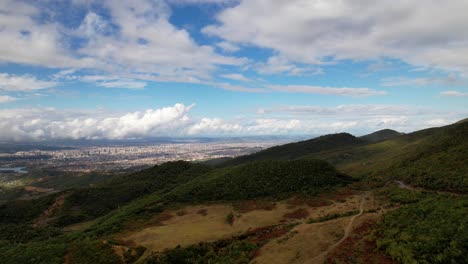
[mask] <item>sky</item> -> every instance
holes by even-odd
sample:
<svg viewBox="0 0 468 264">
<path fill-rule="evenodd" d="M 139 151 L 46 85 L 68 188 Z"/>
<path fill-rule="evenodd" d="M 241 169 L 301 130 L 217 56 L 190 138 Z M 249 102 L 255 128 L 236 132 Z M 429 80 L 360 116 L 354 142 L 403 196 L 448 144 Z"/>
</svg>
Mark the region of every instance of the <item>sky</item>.
<svg viewBox="0 0 468 264">
<path fill-rule="evenodd" d="M 375 0 L 213 0 L 1 0 L 0 6 L 0 141 L 28 141 L 59 139 L 126 139 L 168 136 L 176 137 L 278 135 L 313 135 L 342 132 L 360 135 L 387 128 L 405 132 L 453 123 L 468 116 L 468 0 L 439 1 Z"/>
</svg>

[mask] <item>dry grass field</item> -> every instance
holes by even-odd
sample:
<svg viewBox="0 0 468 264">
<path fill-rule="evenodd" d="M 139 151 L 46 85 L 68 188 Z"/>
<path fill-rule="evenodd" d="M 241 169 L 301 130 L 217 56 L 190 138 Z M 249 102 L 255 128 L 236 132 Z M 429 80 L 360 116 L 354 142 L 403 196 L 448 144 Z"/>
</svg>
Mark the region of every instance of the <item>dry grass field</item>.
<svg viewBox="0 0 468 264">
<path fill-rule="evenodd" d="M 118 239 L 134 245 L 141 245 L 147 248 L 145 255 L 178 246 L 186 246 L 204 241 L 214 241 L 240 235 L 252 229 L 283 223 L 297 223 L 298 225 L 282 237 L 272 240 L 260 249 L 253 263 L 301 263 L 319 254 L 343 237 L 345 228 L 349 221 L 350 217 L 344 217 L 321 223 L 307 224 L 308 219 L 313 219 L 328 215 L 350 212 L 358 209 L 361 195 L 356 193 L 345 197 L 340 196 L 336 201 L 319 202 L 295 197 L 286 200 L 274 202 L 256 201 L 246 201 L 233 204 L 217 204 L 188 206 L 174 210 L 167 210 L 152 219 L 153 224 L 135 228 L 119 235 Z M 232 225 L 228 223 L 227 217 L 231 212 L 235 216 Z M 317 204 L 328 204 L 323 206 L 317 206 Z"/>
</svg>

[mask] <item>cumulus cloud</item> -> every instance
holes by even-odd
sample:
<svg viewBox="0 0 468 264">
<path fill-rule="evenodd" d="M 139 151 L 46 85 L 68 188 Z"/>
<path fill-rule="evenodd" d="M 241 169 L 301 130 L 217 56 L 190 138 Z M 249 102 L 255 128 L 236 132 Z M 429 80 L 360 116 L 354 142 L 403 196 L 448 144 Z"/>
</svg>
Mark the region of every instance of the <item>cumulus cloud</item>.
<svg viewBox="0 0 468 264">
<path fill-rule="evenodd" d="M 35 77 L 31 75 L 16 75 L 5 73 L 0 73 L 0 90 L 7 91 L 13 91 L 11 92 L 19 91 L 23 92 L 51 88 L 57 85 L 57 83 L 52 81 L 47 81 L 39 80 Z"/>
<path fill-rule="evenodd" d="M 71 111 L 48 108 L 24 109 L 6 109 L 0 110 L 0 140 L 23 141 L 32 140 L 69 139 L 115 139 L 148 138 L 160 136 L 209 136 L 218 135 L 234 136 L 257 135 L 285 135 L 290 134 L 313 135 L 342 132 L 348 132 L 359 135 L 386 128 L 390 128 L 405 132 L 409 132 L 419 129 L 452 123 L 466 117 L 466 113 L 437 112 L 426 110 L 422 111 L 408 107 L 388 106 L 343 105 L 334 107 L 319 107 L 299 110 L 310 112 L 310 115 L 295 114 L 287 116 L 279 115 L 277 111 L 264 111 L 261 116 L 247 116 L 231 120 L 204 117 L 198 118 L 189 115 L 194 105 L 187 106 L 179 103 L 172 106 L 155 109 L 125 113 L 117 113 L 103 110 L 95 111 Z M 367 110 L 375 109 L 373 114 L 362 115 L 350 114 Z M 394 109 L 396 112 L 386 112 L 382 109 Z M 296 108 L 281 111 L 296 111 Z"/>
<path fill-rule="evenodd" d="M 41 16 L 41 10 L 35 6 L 22 1 L 6 0 L 0 2 L 0 35 L 3 45 L 0 45 L 0 62 L 9 62 L 51 67 L 66 67 L 71 65 L 80 64 L 80 60 L 72 57 L 61 40 L 63 35 L 60 30 L 60 26 L 52 22 L 45 22 L 39 23 L 34 19 Z"/>
<path fill-rule="evenodd" d="M 175 104 L 174 106 L 157 109 L 151 109 L 141 112 L 132 112 L 116 116 L 109 113 L 103 113 L 98 117 L 89 117 L 89 112 L 71 112 L 60 110 L 46 108 L 38 109 L 8 109 L 0 110 L 0 130 L 2 131 L 0 139 L 5 140 L 36 140 L 59 139 L 121 139 L 174 135 L 183 133 L 186 126 L 190 124 L 190 119 L 188 113 L 194 105 L 186 106 L 182 104 Z"/>
<path fill-rule="evenodd" d="M 434 0 L 420 2 L 373 0 L 347 1 L 335 0 L 324 1 L 320 0 L 296 0 L 284 1 L 244 0 L 240 4 L 224 10 L 217 16 L 218 24 L 210 25 L 203 29 L 203 33 L 220 37 L 229 42 L 250 44 L 260 47 L 272 49 L 291 61 L 319 64 L 332 60 L 365 60 L 379 58 L 396 58 L 415 65 L 468 72 L 468 31 L 466 31 L 468 2 L 463 0 L 445 1 L 442 6 L 440 1 Z"/>
<path fill-rule="evenodd" d="M 377 95 L 383 95 L 388 94 L 384 91 L 381 91 L 368 88 L 364 88 L 334 87 L 309 86 L 307 85 L 270 85 L 269 88 L 275 91 L 287 92 L 292 93 L 310 93 L 328 95 L 336 95 L 356 97 L 361 97 Z"/>
<path fill-rule="evenodd" d="M 90 69 L 105 72 L 117 72 L 124 75 L 135 74 L 148 74 L 160 79 L 185 80 L 210 79 L 212 72 L 222 65 L 240 66 L 248 62 L 246 58 L 229 57 L 217 53 L 214 47 L 207 45 L 199 45 L 185 29 L 180 29 L 169 22 L 171 12 L 170 7 L 163 1 L 144 0 L 138 1 L 101 1 L 92 3 L 109 11 L 106 18 L 92 10 L 88 2 L 87 13 L 78 27 L 72 27 L 55 19 L 60 11 L 50 7 L 43 8 L 26 2 L 9 0 L 4 0 L 0 5 L 0 36 L 3 42 L 9 44 L 0 46 L 0 62 L 17 63 L 56 68 Z M 85 7 L 79 0 L 72 3 Z M 45 16 L 49 19 L 40 19 Z"/>
<path fill-rule="evenodd" d="M 228 65 L 239 66 L 245 63 L 247 59 L 224 56 L 216 53 L 213 47 L 205 45 L 198 45 L 190 36 L 186 30 L 177 28 L 169 22 L 170 10 L 162 1 L 152 1 L 148 0 L 138 1 L 105 1 L 104 5 L 110 10 L 112 21 L 119 30 L 116 34 L 108 34 L 100 33 L 101 26 L 98 19 L 93 15 L 92 23 L 84 20 L 83 28 L 96 28 L 87 30 L 95 32 L 89 39 L 87 45 L 78 50 L 79 54 L 105 63 L 105 68 L 111 70 L 123 70 L 129 72 L 149 73 L 161 77 L 170 77 L 186 75 L 193 76 L 197 78 L 208 78 L 218 65 Z"/>
</svg>

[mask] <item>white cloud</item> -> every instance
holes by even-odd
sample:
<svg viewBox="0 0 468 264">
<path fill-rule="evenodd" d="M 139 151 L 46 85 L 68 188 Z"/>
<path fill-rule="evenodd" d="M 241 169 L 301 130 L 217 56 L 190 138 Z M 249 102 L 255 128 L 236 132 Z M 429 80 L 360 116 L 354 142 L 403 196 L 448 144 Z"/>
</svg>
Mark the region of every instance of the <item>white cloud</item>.
<svg viewBox="0 0 468 264">
<path fill-rule="evenodd" d="M 239 2 L 241 0 L 167 0 L 169 3 L 183 5 L 203 4 L 214 4 L 229 5 L 234 4 Z"/>
<path fill-rule="evenodd" d="M 95 4 L 108 11 L 109 17 L 104 18 L 99 14 L 89 10 L 79 26 L 72 28 L 55 19 L 57 10 L 50 8 L 19 1 L 6 0 L 0 3 L 0 37 L 5 45 L 0 45 L 0 62 L 25 64 L 56 68 L 92 69 L 98 72 L 118 74 L 123 78 L 131 74 L 151 74 L 162 80 L 167 80 L 189 82 L 193 79 L 196 83 L 199 79 L 211 79 L 213 72 L 223 65 L 240 66 L 248 62 L 247 58 L 241 58 L 226 56 L 217 53 L 214 47 L 207 45 L 199 45 L 190 35 L 188 31 L 176 27 L 168 21 L 171 13 L 170 7 L 163 1 L 144 0 L 138 1 L 103 1 Z M 91 1 L 86 4 L 79 1 L 72 3 L 91 9 Z M 49 19 L 37 19 L 45 16 Z M 65 77 L 59 75 L 55 78 Z"/>
<path fill-rule="evenodd" d="M 31 91 L 35 90 L 51 88 L 59 84 L 56 82 L 39 80 L 35 77 L 30 75 L 16 75 L 5 73 L 0 73 L 0 90 L 17 92 L 20 91 Z"/>
<path fill-rule="evenodd" d="M 237 134 L 242 132 L 242 126 L 238 124 L 232 123 L 228 123 L 221 119 L 217 118 L 202 118 L 198 123 L 194 124 L 187 129 L 187 135 L 198 135 L 202 134 L 209 135 L 218 135 L 227 133 L 228 134 Z"/>
<path fill-rule="evenodd" d="M 105 63 L 106 71 L 115 71 L 131 73 L 143 73 L 154 74 L 161 78 L 172 78 L 184 76 L 209 79 L 212 73 L 220 65 L 240 66 L 248 61 L 244 58 L 227 57 L 216 53 L 213 47 L 205 45 L 198 45 L 190 36 L 186 30 L 177 28 L 169 22 L 170 9 L 161 1 L 131 1 L 105 1 L 106 7 L 110 10 L 112 21 L 120 29 L 114 34 L 93 34 L 86 46 L 78 50 L 79 54 Z M 92 21 L 99 20 L 94 17 Z M 84 24 L 89 24 L 85 19 Z"/>
<path fill-rule="evenodd" d="M 11 102 L 17 100 L 17 98 L 9 96 L 4 96 L 0 95 L 0 103 L 6 103 Z"/>
<path fill-rule="evenodd" d="M 468 97 L 468 92 L 451 91 L 444 91 L 440 93 L 441 95 L 445 96 L 462 97 Z"/>
<path fill-rule="evenodd" d="M 419 108 L 400 105 L 387 105 L 365 104 L 350 104 L 346 105 L 340 105 L 331 107 L 307 105 L 287 105 L 265 108 L 256 109 L 258 114 L 280 114 L 305 115 L 309 116 L 313 115 L 318 116 L 378 116 L 387 115 L 390 113 L 394 115 L 420 115 L 424 113 L 435 114 L 432 112 L 425 108 Z"/>
<path fill-rule="evenodd" d="M 254 65 L 254 69 L 261 74 L 266 74 L 268 75 L 285 73 L 289 75 L 316 75 L 323 74 L 323 70 L 320 68 L 308 66 L 306 67 L 300 67 L 295 64 L 290 62 L 286 57 L 282 56 L 273 56 L 268 58 L 267 62 L 261 62 Z"/>
<path fill-rule="evenodd" d="M 231 73 L 233 74 L 224 74 L 219 76 L 221 77 L 238 81 L 247 82 L 251 82 L 252 80 L 248 78 L 241 74 L 235 73 Z"/>
<path fill-rule="evenodd" d="M 270 85 L 269 88 L 275 91 L 294 93 L 309 93 L 329 95 L 335 95 L 357 97 L 361 97 L 377 95 L 383 95 L 388 94 L 384 91 L 380 91 L 367 88 L 359 88 L 339 87 L 341 88 L 333 87 L 310 86 L 306 85 Z"/>
<path fill-rule="evenodd" d="M 210 85 L 214 87 L 217 87 L 225 90 L 234 91 L 246 92 L 253 93 L 260 93 L 267 92 L 268 90 L 264 88 L 260 87 L 249 87 L 238 85 L 234 85 L 227 83 L 211 83 Z"/>
<path fill-rule="evenodd" d="M 190 124 L 188 113 L 193 106 L 185 106 L 182 104 L 175 104 L 174 106 L 157 109 L 151 109 L 141 112 L 131 112 L 117 116 L 111 113 L 104 113 L 98 114 L 98 111 L 93 111 L 96 117 L 91 118 L 87 112 L 82 113 L 51 109 L 10 109 L 0 110 L 0 129 L 2 132 L 0 136 L 0 140 L 14 140 L 18 141 L 25 140 L 70 139 L 99 139 L 103 138 L 112 139 L 119 139 L 145 137 L 168 135 L 172 136 L 183 133 L 186 126 Z"/>
<path fill-rule="evenodd" d="M 291 61 L 314 64 L 326 62 L 330 60 L 365 60 L 383 58 L 397 58 L 414 65 L 468 72 L 468 32 L 466 28 L 468 17 L 465 12 L 468 8 L 468 2 L 464 0 L 444 1 L 431 0 L 423 2 L 399 0 L 395 1 L 375 0 L 346 1 L 336 0 L 292 0 L 288 1 L 276 0 L 269 1 L 259 0 L 244 0 L 240 4 L 224 10 L 217 17 L 219 24 L 207 26 L 202 31 L 207 34 L 218 36 L 229 42 L 249 44 L 272 49 Z"/>
<path fill-rule="evenodd" d="M 323 115 L 315 110 L 311 111 L 313 118 L 309 115 L 248 117 L 226 120 L 219 118 L 196 118 L 189 116 L 193 105 L 187 106 L 179 103 L 172 106 L 155 109 L 125 113 L 119 113 L 103 110 L 73 111 L 61 109 L 44 108 L 20 109 L 0 109 L 0 140 L 13 140 L 17 141 L 34 140 L 67 139 L 115 139 L 144 138 L 160 136 L 230 135 L 269 135 L 306 134 L 314 135 L 341 132 L 349 132 L 358 135 L 386 128 L 390 128 L 404 132 L 408 132 L 432 126 L 452 123 L 465 117 L 467 113 L 458 113 L 408 110 L 406 116 L 403 110 L 409 108 L 394 106 L 344 106 L 330 107 L 331 113 Z M 373 115 L 361 115 L 351 114 L 366 109 L 377 109 Z M 384 109 L 395 109 L 399 111 L 384 113 Z M 346 113 L 340 113 L 340 109 Z"/>
<path fill-rule="evenodd" d="M 78 34 L 83 35 L 89 38 L 94 36 L 96 34 L 100 34 L 105 33 L 110 30 L 107 22 L 94 12 L 89 12 L 85 17 L 82 22 L 77 31 Z"/>
<path fill-rule="evenodd" d="M 137 89 L 143 89 L 146 85 L 146 83 L 144 82 L 132 80 L 128 80 L 122 79 L 124 80 L 111 81 L 107 82 L 103 82 L 97 83 L 97 85 L 102 87 L 109 88 L 118 88 Z"/>
<path fill-rule="evenodd" d="M 454 122 L 449 120 L 443 119 L 432 119 L 425 122 L 426 125 L 432 127 L 438 127 L 448 125 Z"/>
<path fill-rule="evenodd" d="M 0 4 L 0 35 L 3 45 L 0 45 L 0 62 L 7 62 L 27 64 L 50 67 L 64 67 L 81 63 L 72 57 L 64 46 L 61 40 L 63 35 L 60 31 L 60 26 L 54 23 L 39 23 L 33 19 L 40 16 L 41 10 L 34 6 L 21 1 L 7 0 L 3 0 Z"/>
<path fill-rule="evenodd" d="M 217 46 L 223 50 L 223 51 L 228 52 L 235 52 L 241 49 L 240 48 L 240 47 L 232 43 L 225 41 L 220 42 L 216 43 L 216 47 Z"/>
<path fill-rule="evenodd" d="M 416 78 L 396 77 L 392 77 L 384 78 L 381 83 L 384 86 L 418 86 L 441 85 L 448 86 L 461 85 L 466 84 L 466 81 L 451 75 L 450 75 L 446 77 L 426 77 Z"/>
</svg>

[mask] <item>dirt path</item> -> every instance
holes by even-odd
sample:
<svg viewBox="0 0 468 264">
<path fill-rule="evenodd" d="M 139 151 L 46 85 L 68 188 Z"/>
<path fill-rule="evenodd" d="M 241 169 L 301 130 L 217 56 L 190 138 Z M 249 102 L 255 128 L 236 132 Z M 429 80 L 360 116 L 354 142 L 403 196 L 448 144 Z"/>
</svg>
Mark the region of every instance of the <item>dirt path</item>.
<svg viewBox="0 0 468 264">
<path fill-rule="evenodd" d="M 56 197 L 53 203 L 46 210 L 42 212 L 42 214 L 37 217 L 33 222 L 32 227 L 37 228 L 41 228 L 47 226 L 49 220 L 53 217 L 56 212 L 62 208 L 65 202 L 65 199 L 68 194 L 64 193 Z"/>
<path fill-rule="evenodd" d="M 345 229 L 345 232 L 343 237 L 337 242 L 329 247 L 327 250 L 316 256 L 307 262 L 308 264 L 323 263 L 324 263 L 325 259 L 327 255 L 344 241 L 349 236 L 352 231 L 354 222 L 359 216 L 363 214 L 364 210 L 364 205 L 365 199 L 370 194 L 366 193 L 365 193 L 361 195 L 361 196 L 359 208 L 359 213 L 353 216 L 352 217 L 349 222 Z"/>
<path fill-rule="evenodd" d="M 422 191 L 430 193 L 435 193 L 444 195 L 463 196 L 465 195 L 463 194 L 447 191 L 442 191 L 432 190 L 420 187 L 417 187 L 409 185 L 402 181 L 397 180 L 393 181 L 398 185 L 399 188 L 409 190 L 415 190 Z"/>
</svg>

